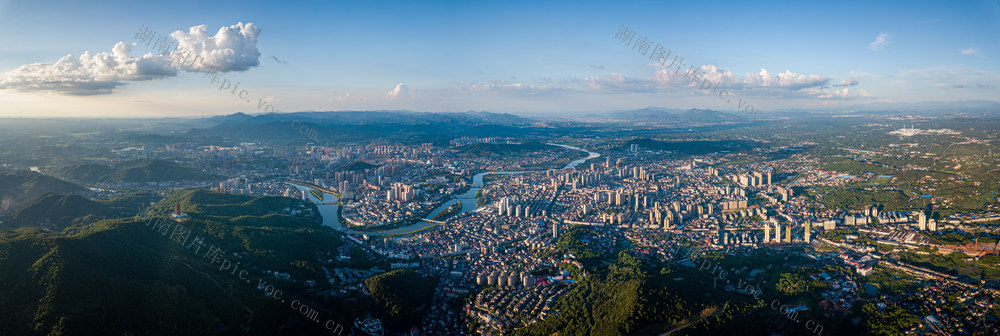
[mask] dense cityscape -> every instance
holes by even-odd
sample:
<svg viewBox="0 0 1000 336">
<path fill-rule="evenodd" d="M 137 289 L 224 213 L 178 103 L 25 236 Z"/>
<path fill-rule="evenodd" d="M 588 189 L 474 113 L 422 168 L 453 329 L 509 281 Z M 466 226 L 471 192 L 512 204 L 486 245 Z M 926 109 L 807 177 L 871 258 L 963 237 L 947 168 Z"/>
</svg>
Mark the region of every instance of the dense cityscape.
<svg viewBox="0 0 1000 336">
<path fill-rule="evenodd" d="M 154 3 L 130 1 L 0 0 L 0 100 L 0 289 L 0 336 L 158 335 L 517 336 L 653 336 L 1000 335 L 1000 39 L 1000 1 L 922 2 L 902 1 L 778 2 L 575 1 L 337 1 L 271 2 L 258 0 Z"/>
<path fill-rule="evenodd" d="M 11 200 L 3 221 L 8 228 L 41 228 L 33 234 L 72 233 L 98 223 L 131 223 L 113 209 L 127 210 L 129 202 L 144 201 L 145 213 L 134 218 L 170 241 L 182 227 L 198 236 L 168 254 L 210 277 L 240 261 L 246 276 L 261 279 L 250 291 L 275 300 L 293 291 L 304 297 L 292 313 L 333 315 L 325 329 L 335 334 L 529 335 L 584 326 L 583 334 L 603 334 L 596 326 L 610 323 L 617 332 L 702 334 L 731 329 L 733 324 L 755 323 L 781 334 L 838 334 L 854 330 L 867 333 L 990 334 L 996 331 L 1000 215 L 995 180 L 984 179 L 1000 168 L 1000 158 L 990 150 L 966 156 L 949 153 L 943 143 L 989 143 L 996 131 L 961 130 L 962 119 L 938 119 L 954 128 L 924 136 L 901 134 L 889 125 L 863 125 L 861 121 L 837 121 L 869 135 L 852 143 L 817 140 L 825 135 L 813 122 L 723 123 L 725 129 L 702 132 L 711 139 L 697 139 L 698 133 L 672 139 L 579 133 L 572 136 L 464 137 L 413 143 L 381 139 L 344 145 L 296 145 L 226 140 L 230 145 L 204 145 L 204 140 L 136 145 L 95 135 L 78 143 L 92 152 L 107 152 L 111 163 L 32 166 L 4 163 L 8 182 L 71 190 Z M 668 302 L 683 302 L 683 309 L 665 309 L 662 316 L 638 317 L 634 327 L 601 309 L 627 315 L 659 310 L 628 298 L 587 295 L 620 279 L 608 274 L 625 268 L 666 277 L 677 286 L 706 294 L 694 297 L 641 283 L 614 295 L 655 295 Z M 288 235 L 310 235 L 295 252 L 272 250 L 280 245 L 255 240 Z M 253 315 L 245 325 L 224 327 L 253 333 Z M 963 205 L 974 194 L 986 202 L 971 208 Z M 785 135 L 767 132 L 778 123 L 787 125 Z M 356 311 L 335 302 L 367 302 Z M 593 317 L 594 324 L 579 324 L 578 313 Z M 742 317 L 724 314 L 735 309 L 751 312 Z M 590 303 L 582 307 L 571 303 L 582 299 Z"/>
</svg>

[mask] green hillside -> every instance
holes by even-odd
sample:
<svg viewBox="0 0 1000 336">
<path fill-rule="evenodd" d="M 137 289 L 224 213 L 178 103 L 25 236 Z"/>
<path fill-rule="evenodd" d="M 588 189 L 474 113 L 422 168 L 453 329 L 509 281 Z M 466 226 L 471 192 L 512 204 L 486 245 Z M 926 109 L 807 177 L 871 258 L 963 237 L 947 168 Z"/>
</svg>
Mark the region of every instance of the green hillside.
<svg viewBox="0 0 1000 336">
<path fill-rule="evenodd" d="M 56 171 L 57 174 L 66 178 L 79 181 L 95 182 L 100 180 L 104 177 L 114 172 L 113 168 L 109 165 L 97 164 L 82 164 L 66 167 Z"/>
<path fill-rule="evenodd" d="M 619 149 L 626 150 L 632 145 L 637 145 L 642 149 L 647 149 L 669 151 L 689 155 L 701 155 L 725 151 L 734 152 L 748 151 L 758 147 L 764 147 L 765 144 L 753 141 L 737 140 L 694 140 L 672 141 L 663 141 L 644 138 L 637 138 L 624 143 Z"/>
<path fill-rule="evenodd" d="M 16 208 L 23 202 L 31 198 L 48 193 L 71 193 L 85 190 L 84 187 L 49 176 L 40 173 L 28 171 L 6 174 L 0 174 L 0 213 L 12 210 Z"/>
<path fill-rule="evenodd" d="M 89 215 L 104 216 L 110 212 L 110 208 L 101 202 L 92 201 L 78 195 L 50 194 L 40 196 L 28 202 L 24 209 L 19 210 L 12 218 L 11 224 L 17 226 L 30 226 L 46 224 L 56 228 L 62 228 L 67 226 L 77 219 L 82 219 Z"/>
<path fill-rule="evenodd" d="M 86 164 L 70 166 L 57 170 L 57 174 L 67 179 L 86 182 L 129 182 L 134 183 L 176 181 L 200 181 L 212 179 L 212 175 L 201 172 L 196 169 L 185 167 L 173 162 L 155 159 L 142 159 L 121 162 L 112 165 Z"/>
<path fill-rule="evenodd" d="M 58 231 L 77 224 L 91 223 L 101 219 L 127 217 L 134 214 L 142 205 L 159 198 L 155 194 L 147 192 L 141 192 L 109 200 L 90 200 L 80 195 L 48 193 L 26 201 L 22 205 L 10 218 L 4 227 L 11 228 L 30 226 L 41 227 Z"/>
<path fill-rule="evenodd" d="M 116 171 L 109 175 L 108 179 L 115 182 L 147 182 L 170 181 L 196 181 L 209 179 L 210 175 L 201 172 L 191 168 L 184 167 L 172 162 L 161 160 L 146 159 L 142 160 L 129 161 L 118 165 Z"/>
<path fill-rule="evenodd" d="M 0 231 L 0 286 L 7 289 L 0 296 L 0 327 L 5 335 L 300 335 L 321 333 L 328 318 L 346 326 L 355 317 L 349 308 L 353 304 L 316 295 L 303 284 L 306 279 L 325 284 L 317 256 L 334 254 L 344 242 L 338 234 L 320 230 L 314 206 L 294 199 L 273 197 L 256 198 L 187 190 L 169 193 L 150 210 L 156 216 L 149 219 L 129 217 L 81 223 L 61 233 L 30 228 Z M 145 203 L 139 196 L 107 203 L 54 194 L 37 199 L 38 206 L 48 205 L 50 209 L 93 217 L 106 208 Z M 289 305 L 264 294 L 256 288 L 261 281 L 280 289 L 284 298 L 295 299 L 317 310 L 321 319 L 319 324 L 307 319 Z M 213 262 L 207 252 L 218 248 L 218 256 L 246 271 L 243 277 L 220 269 L 221 261 Z M 192 219 L 177 223 L 162 214 L 172 212 L 174 202 L 182 203 Z M 182 242 L 172 239 L 178 227 L 191 232 Z M 290 280 L 273 277 L 265 269 L 291 274 Z M 258 215 L 232 216 L 229 211 Z M 295 216 L 286 210 L 299 210 Z M 202 244 L 193 243 L 197 237 Z"/>
<path fill-rule="evenodd" d="M 378 275 L 368 279 L 364 282 L 371 292 L 371 302 L 374 313 L 385 322 L 388 327 L 402 330 L 419 322 L 423 314 L 421 307 L 431 301 L 437 279 L 422 276 L 411 270 L 395 270 L 390 272 Z"/>
</svg>

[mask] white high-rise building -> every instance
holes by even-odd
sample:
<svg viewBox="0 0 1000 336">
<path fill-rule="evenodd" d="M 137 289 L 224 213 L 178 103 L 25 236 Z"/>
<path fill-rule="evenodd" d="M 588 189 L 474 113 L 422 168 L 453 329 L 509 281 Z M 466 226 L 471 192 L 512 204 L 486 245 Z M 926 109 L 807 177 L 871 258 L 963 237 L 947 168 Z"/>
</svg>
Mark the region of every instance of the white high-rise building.
<svg viewBox="0 0 1000 336">
<path fill-rule="evenodd" d="M 774 223 L 775 229 L 775 237 L 774 239 L 775 241 L 780 243 L 781 241 L 781 227 L 780 223 Z"/>
<path fill-rule="evenodd" d="M 811 243 L 811 233 L 812 225 L 811 221 L 806 221 L 804 225 L 804 242 L 807 243 Z"/>
</svg>

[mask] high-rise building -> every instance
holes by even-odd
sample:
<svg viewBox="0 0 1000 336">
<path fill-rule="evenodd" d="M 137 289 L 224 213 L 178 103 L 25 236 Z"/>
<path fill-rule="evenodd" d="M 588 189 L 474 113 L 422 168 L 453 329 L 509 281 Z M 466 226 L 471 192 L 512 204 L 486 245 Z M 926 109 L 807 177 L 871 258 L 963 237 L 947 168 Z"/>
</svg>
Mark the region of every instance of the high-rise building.
<svg viewBox="0 0 1000 336">
<path fill-rule="evenodd" d="M 558 220 L 560 221 L 554 221 L 553 226 L 552 233 L 553 239 L 558 239 L 560 232 L 560 228 L 562 224 L 562 219 Z"/>
<path fill-rule="evenodd" d="M 770 242 L 770 225 L 767 223 L 765 223 L 764 226 L 764 243 Z"/>
<path fill-rule="evenodd" d="M 811 235 L 812 225 L 811 221 L 806 221 L 804 225 L 804 242 L 808 244 L 809 243 L 811 243 Z"/>
<path fill-rule="evenodd" d="M 774 240 L 779 243 L 782 241 L 781 238 L 781 224 L 779 223 L 774 223 L 775 229 L 775 235 Z"/>
</svg>

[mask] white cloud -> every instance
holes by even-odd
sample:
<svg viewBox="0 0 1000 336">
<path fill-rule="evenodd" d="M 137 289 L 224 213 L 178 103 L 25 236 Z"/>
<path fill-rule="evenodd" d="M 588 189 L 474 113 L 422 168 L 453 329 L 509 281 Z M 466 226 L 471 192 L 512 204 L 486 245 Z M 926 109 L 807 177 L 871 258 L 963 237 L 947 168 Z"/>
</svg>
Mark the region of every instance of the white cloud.
<svg viewBox="0 0 1000 336">
<path fill-rule="evenodd" d="M 859 80 L 853 78 L 848 80 L 847 79 L 843 80 L 837 84 L 835 84 L 832 86 L 839 87 L 855 86 L 859 84 Z"/>
<path fill-rule="evenodd" d="M 25 65 L 4 74 L 0 74 L 0 89 L 47 92 L 70 95 L 88 95 L 111 94 L 118 87 L 130 82 L 151 80 L 176 76 L 179 70 L 196 71 L 200 66 L 192 62 L 196 55 L 203 59 L 202 63 L 223 72 L 246 70 L 259 64 L 260 55 L 255 44 L 261 30 L 251 23 L 239 23 L 229 27 L 222 27 L 213 37 L 206 34 L 204 25 L 191 27 L 189 33 L 175 32 L 170 35 L 178 40 L 178 45 L 192 51 L 192 56 L 185 65 L 161 55 L 147 54 L 135 57 L 129 56 L 136 44 L 117 43 L 110 52 L 102 52 L 92 55 L 86 51 L 78 57 L 66 55 L 53 64 L 37 63 Z"/>
<path fill-rule="evenodd" d="M 655 77 L 655 73 L 653 79 L 639 78 L 633 78 L 627 77 L 620 73 L 615 72 L 602 76 L 586 77 L 579 83 L 581 87 L 600 92 L 651 92 L 660 89 L 662 85 Z"/>
<path fill-rule="evenodd" d="M 967 48 L 965 49 L 961 49 L 960 51 L 963 55 L 967 55 L 971 56 L 980 55 L 979 51 L 975 48 Z"/>
<path fill-rule="evenodd" d="M 773 74 L 764 69 L 754 74 L 746 74 L 745 78 L 736 78 L 730 70 L 721 69 L 713 65 L 703 65 L 698 68 L 698 81 L 692 81 L 691 76 L 685 76 L 684 70 L 662 69 L 655 71 L 648 77 L 632 77 L 616 72 L 600 76 L 565 79 L 556 84 L 551 80 L 531 84 L 519 82 L 493 81 L 485 84 L 479 83 L 459 88 L 465 91 L 502 93 L 514 95 L 538 95 L 547 93 L 566 94 L 578 93 L 591 94 L 656 94 L 665 93 L 684 96 L 693 96 L 706 92 L 723 89 L 733 92 L 738 91 L 757 96 L 806 98 L 823 96 L 833 97 L 835 95 L 821 89 L 830 82 L 828 78 L 817 75 L 802 75 L 789 71 Z M 840 82 L 846 86 L 857 85 L 858 80 Z M 856 97 L 855 90 L 851 90 L 852 97 Z M 846 91 L 841 90 L 839 95 L 844 96 Z"/>
<path fill-rule="evenodd" d="M 760 87 L 766 88 L 770 87 L 791 90 L 798 90 L 813 87 L 821 86 L 827 83 L 830 79 L 817 75 L 801 75 L 793 73 L 789 71 L 772 76 L 766 69 L 762 68 L 758 74 L 747 74 L 745 82 L 749 88 Z"/>
<path fill-rule="evenodd" d="M 242 22 L 235 25 L 220 28 L 214 36 L 208 34 L 206 25 L 190 27 L 188 32 L 176 31 L 169 35 L 178 41 L 178 47 L 192 51 L 193 55 L 200 57 L 202 65 L 196 64 L 189 60 L 187 64 L 176 63 L 188 71 L 197 71 L 201 65 L 224 72 L 233 71 L 244 71 L 259 64 L 260 53 L 257 48 L 257 40 L 261 30 L 252 23 L 244 24 Z"/>
<path fill-rule="evenodd" d="M 840 90 L 818 90 L 812 93 L 816 98 L 827 99 L 846 99 L 869 98 L 873 96 L 863 89 L 857 89 L 852 91 L 850 88 L 844 88 Z"/>
<path fill-rule="evenodd" d="M 397 99 L 402 96 L 403 98 L 409 91 L 408 87 L 402 83 L 398 83 L 395 87 L 386 94 L 386 99 Z"/>
<path fill-rule="evenodd" d="M 735 78 L 731 71 L 720 69 L 713 65 L 703 65 L 698 68 L 695 75 L 687 75 L 685 71 L 679 71 L 676 69 L 661 69 L 653 73 L 652 80 L 662 87 L 686 87 L 702 85 L 706 79 L 713 85 L 717 85 L 721 87 L 732 87 L 737 83 L 741 83 L 741 81 Z M 697 77 L 698 81 L 692 81 L 691 77 Z"/>
<path fill-rule="evenodd" d="M 883 32 L 878 35 L 875 40 L 869 44 L 869 49 L 878 51 L 884 49 L 884 47 L 892 43 L 889 39 L 890 39 L 891 35 Z"/>
<path fill-rule="evenodd" d="M 539 89 L 543 87 L 541 86 L 532 85 L 519 82 L 492 81 L 488 83 L 475 83 L 465 88 L 472 91 L 517 91 Z"/>
<path fill-rule="evenodd" d="M 23 66 L 0 76 L 0 89 L 15 89 L 23 91 L 46 91 L 64 94 L 81 95 L 110 94 L 115 87 L 122 85 L 129 81 L 141 81 L 176 76 L 177 70 L 162 56 L 149 54 L 139 57 L 129 57 L 132 46 L 119 42 L 110 53 L 106 52 L 99 53 L 92 56 L 87 51 L 77 58 L 67 54 L 54 64 L 35 63 Z"/>
</svg>

